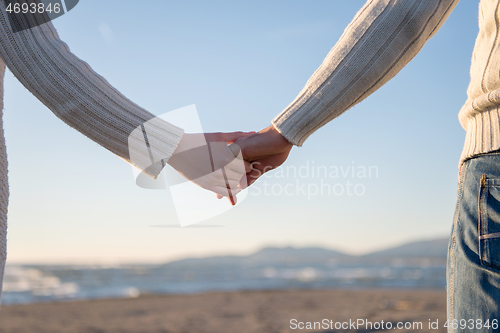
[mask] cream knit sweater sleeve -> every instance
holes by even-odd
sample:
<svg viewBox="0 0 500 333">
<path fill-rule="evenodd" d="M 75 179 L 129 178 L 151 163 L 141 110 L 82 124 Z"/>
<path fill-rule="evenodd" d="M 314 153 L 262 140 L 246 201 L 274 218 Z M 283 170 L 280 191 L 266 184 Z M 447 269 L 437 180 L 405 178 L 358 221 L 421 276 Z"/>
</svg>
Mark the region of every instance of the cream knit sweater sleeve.
<svg viewBox="0 0 500 333">
<path fill-rule="evenodd" d="M 277 130 L 292 143 L 299 146 L 315 131 L 364 99 L 379 88 L 398 73 L 422 48 L 425 43 L 440 27 L 459 0 L 369 0 L 350 23 L 339 40 L 293 102 L 272 121 Z"/>
<path fill-rule="evenodd" d="M 59 37 L 51 22 L 29 29 L 14 33 L 11 28 L 5 8 L 5 1 L 0 1 L 0 56 L 10 70 L 22 84 L 58 117 L 66 123 L 110 151 L 139 168 L 153 177 L 158 176 L 165 162 L 172 155 L 183 134 L 183 130 L 157 118 L 125 97 L 92 69 L 89 65 L 70 52 L 69 48 Z M 147 138 L 134 136 L 129 140 L 129 136 L 134 130 L 148 121 Z M 135 156 L 130 162 L 130 155 Z"/>
</svg>

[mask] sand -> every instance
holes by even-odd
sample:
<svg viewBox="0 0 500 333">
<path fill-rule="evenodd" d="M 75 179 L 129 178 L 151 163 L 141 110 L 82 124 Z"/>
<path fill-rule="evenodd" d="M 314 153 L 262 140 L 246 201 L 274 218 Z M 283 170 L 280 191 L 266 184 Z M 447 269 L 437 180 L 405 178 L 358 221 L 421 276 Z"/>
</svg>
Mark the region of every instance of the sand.
<svg viewBox="0 0 500 333">
<path fill-rule="evenodd" d="M 418 291 L 372 290 L 353 291 L 345 290 L 288 290 L 284 291 L 222 292 L 192 295 L 141 296 L 134 299 L 112 299 L 3 306 L 0 315 L 0 332 L 26 333 L 30 332 L 99 333 L 117 332 L 166 333 L 247 333 L 310 332 L 446 332 L 444 326 L 446 319 L 446 296 L 444 291 Z M 305 325 L 309 322 L 319 322 L 332 320 L 331 327 L 318 327 L 311 329 L 298 329 L 299 321 Z M 363 325 L 346 329 L 339 328 L 343 322 L 344 328 L 351 322 L 359 320 L 372 321 L 372 327 Z M 409 322 L 415 328 L 409 329 L 396 329 L 397 322 Z M 438 320 L 439 329 L 429 329 L 429 320 L 434 323 Z M 390 322 L 392 329 L 374 329 L 383 322 L 385 328 Z M 298 320 L 291 324 L 292 319 Z"/>
</svg>

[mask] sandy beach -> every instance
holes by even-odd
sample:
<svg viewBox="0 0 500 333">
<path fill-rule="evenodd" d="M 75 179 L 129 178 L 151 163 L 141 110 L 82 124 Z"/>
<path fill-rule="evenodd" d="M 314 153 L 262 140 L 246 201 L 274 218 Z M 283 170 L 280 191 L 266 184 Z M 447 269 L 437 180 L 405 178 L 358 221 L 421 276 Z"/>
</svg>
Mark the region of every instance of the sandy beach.
<svg viewBox="0 0 500 333">
<path fill-rule="evenodd" d="M 231 333 L 332 332 L 378 332 L 389 331 L 388 325 L 392 327 L 391 332 L 446 332 L 444 325 L 446 318 L 446 300 L 445 291 L 362 290 L 358 291 L 342 290 L 288 290 L 282 291 L 222 292 L 192 295 L 141 296 L 133 299 L 112 299 L 3 306 L 0 315 L 0 332 L 81 333 L 135 332 L 150 333 Z M 433 323 L 433 329 L 429 329 L 429 322 Z M 408 328 L 398 329 L 398 324 Z"/>
</svg>

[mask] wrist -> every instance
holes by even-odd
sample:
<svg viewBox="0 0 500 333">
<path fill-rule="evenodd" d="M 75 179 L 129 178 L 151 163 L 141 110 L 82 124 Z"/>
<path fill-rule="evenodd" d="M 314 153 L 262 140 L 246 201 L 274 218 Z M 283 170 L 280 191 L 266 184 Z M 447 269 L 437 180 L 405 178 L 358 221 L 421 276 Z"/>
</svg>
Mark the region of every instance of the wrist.
<svg viewBox="0 0 500 333">
<path fill-rule="evenodd" d="M 274 125 L 272 125 L 262 131 L 266 131 L 271 139 L 276 149 L 281 150 L 288 150 L 292 148 L 293 144 L 286 139 Z"/>
</svg>

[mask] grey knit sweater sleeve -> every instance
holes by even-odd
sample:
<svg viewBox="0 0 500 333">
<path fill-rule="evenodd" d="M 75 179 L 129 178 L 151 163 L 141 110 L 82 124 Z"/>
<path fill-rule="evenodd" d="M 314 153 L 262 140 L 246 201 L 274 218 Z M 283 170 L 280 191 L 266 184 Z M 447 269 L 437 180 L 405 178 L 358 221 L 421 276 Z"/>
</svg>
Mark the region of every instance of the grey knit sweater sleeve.
<svg viewBox="0 0 500 333">
<path fill-rule="evenodd" d="M 272 121 L 277 130 L 292 143 L 299 146 L 315 131 L 364 99 L 379 88 L 398 73 L 420 50 L 428 39 L 439 29 L 459 0 L 369 0 L 350 23 L 339 40 L 293 102 Z"/>
<path fill-rule="evenodd" d="M 5 8 L 5 1 L 0 1 L 0 56 L 10 70 L 22 84 L 58 117 L 66 123 L 110 151 L 154 177 L 159 174 L 165 162 L 172 155 L 183 134 L 183 130 L 157 118 L 125 97 L 92 69 L 89 65 L 70 52 L 69 48 L 59 37 L 53 25 L 49 22 L 33 28 L 13 33 Z M 129 135 L 146 122 L 148 126 L 146 146 L 144 142 L 144 136 Z M 131 162 L 130 155 L 134 157 Z"/>
</svg>

